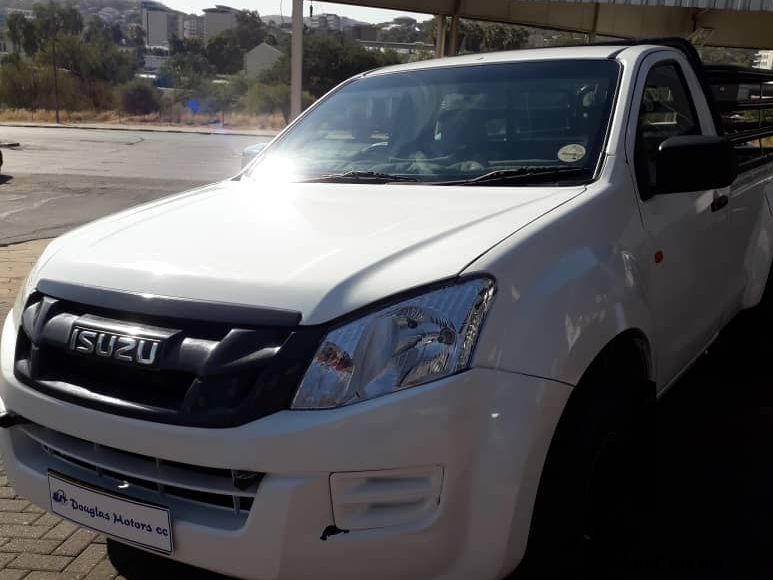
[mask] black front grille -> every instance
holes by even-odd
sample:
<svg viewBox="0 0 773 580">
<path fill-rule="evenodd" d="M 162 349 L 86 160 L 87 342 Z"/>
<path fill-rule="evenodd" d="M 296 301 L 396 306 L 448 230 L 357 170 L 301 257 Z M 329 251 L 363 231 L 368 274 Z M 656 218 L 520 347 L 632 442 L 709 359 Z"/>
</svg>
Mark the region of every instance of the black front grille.
<svg viewBox="0 0 773 580">
<path fill-rule="evenodd" d="M 249 512 L 264 474 L 258 472 L 213 468 L 159 459 L 88 442 L 32 423 L 26 423 L 21 432 L 38 443 L 46 454 L 71 466 L 89 471 L 92 478 L 103 480 L 105 489 L 113 489 L 115 482 L 126 482 L 136 487 L 158 494 L 158 500 L 163 503 L 166 497 L 174 497 L 210 506 L 222 508 L 244 515 Z M 76 478 L 78 473 L 70 472 Z M 53 468 L 61 468 L 54 463 Z"/>
<path fill-rule="evenodd" d="M 16 376 L 26 384 L 52 396 L 82 405 L 138 418 L 194 426 L 226 427 L 242 424 L 288 407 L 293 394 L 319 342 L 321 329 L 286 325 L 272 326 L 215 322 L 199 301 L 194 312 L 207 312 L 206 320 L 185 319 L 163 313 L 141 311 L 125 312 L 114 309 L 118 302 L 115 291 L 110 291 L 110 304 L 85 304 L 64 297 L 35 293 L 26 306 L 16 348 Z M 78 353 L 74 348 L 71 338 L 74 327 L 103 328 L 123 335 L 141 337 L 152 332 L 164 340 L 157 362 L 151 368 L 109 357 Z M 93 287 L 87 295 L 92 299 L 100 297 Z M 127 300 L 132 306 L 141 308 L 144 302 Z"/>
</svg>

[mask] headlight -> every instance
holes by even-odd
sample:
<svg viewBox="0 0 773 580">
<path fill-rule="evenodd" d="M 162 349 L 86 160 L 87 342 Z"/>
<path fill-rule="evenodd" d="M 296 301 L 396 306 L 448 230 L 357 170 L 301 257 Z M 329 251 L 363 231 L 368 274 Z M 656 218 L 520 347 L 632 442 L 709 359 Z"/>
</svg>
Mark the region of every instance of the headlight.
<svg viewBox="0 0 773 580">
<path fill-rule="evenodd" d="M 24 306 L 29 294 L 27 286 L 29 281 L 29 274 L 21 281 L 12 310 L 12 319 L 15 329 L 20 326 Z"/>
<path fill-rule="evenodd" d="M 331 408 L 355 403 L 439 379 L 468 368 L 482 324 L 494 294 L 494 284 L 489 278 L 480 278 L 443 287 L 389 306 L 332 330 L 324 339 L 302 381 L 291 406 L 295 409 L 314 409 Z"/>
</svg>

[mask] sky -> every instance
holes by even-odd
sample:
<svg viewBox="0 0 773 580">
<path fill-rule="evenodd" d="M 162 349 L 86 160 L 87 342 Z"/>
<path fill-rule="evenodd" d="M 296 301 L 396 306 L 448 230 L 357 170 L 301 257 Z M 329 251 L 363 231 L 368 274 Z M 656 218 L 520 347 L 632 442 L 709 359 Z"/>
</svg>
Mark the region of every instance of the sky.
<svg viewBox="0 0 773 580">
<path fill-rule="evenodd" d="M 292 0 L 162 0 L 162 2 L 171 8 L 188 13 L 201 13 L 204 8 L 211 7 L 217 4 L 223 4 L 240 9 L 256 10 L 263 15 L 282 14 L 289 17 L 292 9 Z M 312 1 L 304 0 L 304 15 L 309 16 L 309 4 L 313 5 L 315 14 L 328 13 L 333 13 L 367 22 L 381 22 L 390 21 L 395 17 L 401 15 L 409 15 L 421 21 L 429 18 L 429 16 L 407 12 L 400 12 L 325 2 Z"/>
</svg>

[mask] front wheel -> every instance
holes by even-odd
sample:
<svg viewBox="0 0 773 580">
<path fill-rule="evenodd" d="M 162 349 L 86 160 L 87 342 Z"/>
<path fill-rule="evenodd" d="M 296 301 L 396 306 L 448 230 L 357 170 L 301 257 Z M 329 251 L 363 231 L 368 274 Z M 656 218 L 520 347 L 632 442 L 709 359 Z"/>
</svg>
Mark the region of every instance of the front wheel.
<svg viewBox="0 0 773 580">
<path fill-rule="evenodd" d="M 609 348 L 595 361 L 571 395 L 555 433 L 543 470 L 533 516 L 526 556 L 514 578 L 598 578 L 640 559 L 639 555 L 653 509 L 654 479 L 654 386 L 646 377 L 640 354 L 634 348 Z"/>
</svg>

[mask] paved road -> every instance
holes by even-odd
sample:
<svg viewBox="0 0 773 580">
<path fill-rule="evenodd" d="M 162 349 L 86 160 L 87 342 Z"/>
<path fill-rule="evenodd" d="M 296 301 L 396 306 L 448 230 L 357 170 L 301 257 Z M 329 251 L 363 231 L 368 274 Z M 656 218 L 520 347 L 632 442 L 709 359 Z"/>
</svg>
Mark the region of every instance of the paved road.
<svg viewBox="0 0 773 580">
<path fill-rule="evenodd" d="M 5 149 L 0 188 L 0 245 L 56 235 L 75 226 L 112 212 L 168 194 L 229 177 L 239 170 L 242 149 L 248 145 L 268 139 L 261 137 L 48 128 L 0 127 L 0 141 L 15 141 L 21 144 L 19 148 Z"/>
</svg>

